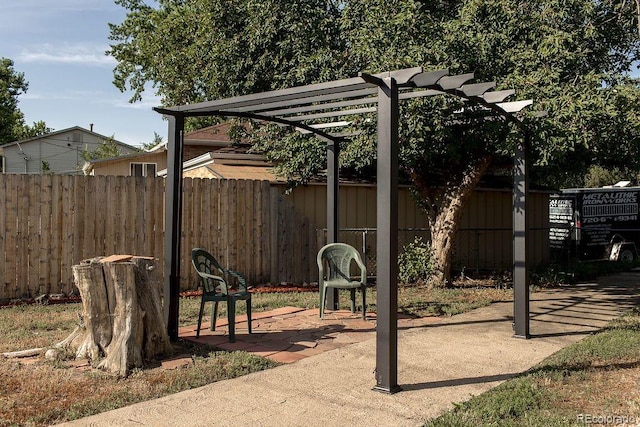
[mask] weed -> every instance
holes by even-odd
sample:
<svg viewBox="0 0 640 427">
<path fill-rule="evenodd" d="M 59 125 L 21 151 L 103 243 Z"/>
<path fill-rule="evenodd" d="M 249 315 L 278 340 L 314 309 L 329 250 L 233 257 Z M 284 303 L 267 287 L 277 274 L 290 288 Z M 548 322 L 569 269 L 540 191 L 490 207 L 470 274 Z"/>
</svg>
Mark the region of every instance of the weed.
<svg viewBox="0 0 640 427">
<path fill-rule="evenodd" d="M 421 237 L 416 237 L 412 243 L 406 244 L 398 257 L 398 277 L 400 282 L 404 284 L 416 283 L 423 283 L 429 276 L 433 268 L 431 257 L 431 250 L 429 242 L 423 242 Z"/>
</svg>

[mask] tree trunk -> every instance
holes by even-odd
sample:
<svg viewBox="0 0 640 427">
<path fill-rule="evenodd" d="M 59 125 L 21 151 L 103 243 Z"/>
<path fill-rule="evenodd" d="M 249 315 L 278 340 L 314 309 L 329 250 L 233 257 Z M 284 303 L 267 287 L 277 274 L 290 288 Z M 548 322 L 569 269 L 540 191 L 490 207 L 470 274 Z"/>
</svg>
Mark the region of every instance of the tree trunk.
<svg viewBox="0 0 640 427">
<path fill-rule="evenodd" d="M 163 318 L 159 292 L 156 283 L 149 278 L 154 269 L 154 261 L 149 258 L 112 256 L 107 258 L 93 258 L 72 267 L 75 280 L 81 295 L 83 307 L 82 320 L 83 331 L 69 344 L 76 349 L 76 358 L 87 358 L 94 362 L 100 360 L 98 367 L 122 376 L 127 376 L 133 368 L 143 367 L 145 360 L 150 360 L 172 350 Z"/>
<path fill-rule="evenodd" d="M 430 186 L 421 177 L 414 175 L 412 177 L 418 191 L 424 202 L 428 217 L 431 237 L 431 259 L 433 267 L 433 273 L 427 282 L 430 287 L 443 287 L 449 285 L 451 278 L 451 269 L 453 252 L 456 234 L 459 226 L 459 222 L 466 202 L 491 163 L 492 156 L 486 156 L 468 167 L 458 180 L 450 181 L 445 186 L 437 188 Z"/>
</svg>

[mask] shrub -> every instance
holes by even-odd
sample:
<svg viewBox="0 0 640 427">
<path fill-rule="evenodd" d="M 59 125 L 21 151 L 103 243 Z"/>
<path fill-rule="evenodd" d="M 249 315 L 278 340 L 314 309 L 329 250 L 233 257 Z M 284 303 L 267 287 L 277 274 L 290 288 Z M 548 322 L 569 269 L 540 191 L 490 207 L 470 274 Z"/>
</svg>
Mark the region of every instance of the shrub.
<svg viewBox="0 0 640 427">
<path fill-rule="evenodd" d="M 402 251 L 399 255 L 398 260 L 399 273 L 398 274 L 399 281 L 404 284 L 418 283 L 426 281 L 433 269 L 430 244 L 427 242 L 423 242 L 421 237 L 416 237 L 413 242 L 404 246 Z"/>
</svg>

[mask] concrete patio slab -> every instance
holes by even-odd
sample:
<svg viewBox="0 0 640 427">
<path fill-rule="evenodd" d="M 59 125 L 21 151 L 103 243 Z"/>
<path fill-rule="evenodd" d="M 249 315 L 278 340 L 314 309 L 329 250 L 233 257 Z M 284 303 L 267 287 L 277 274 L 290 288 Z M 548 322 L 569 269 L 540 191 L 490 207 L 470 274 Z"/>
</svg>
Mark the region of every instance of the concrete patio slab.
<svg viewBox="0 0 640 427">
<path fill-rule="evenodd" d="M 369 336 L 363 341 L 345 345 L 268 370 L 198 388 L 89 417 L 67 424 L 74 426 L 231 426 L 244 425 L 267 426 L 392 426 L 417 426 L 451 408 L 455 402 L 465 401 L 534 366 L 548 356 L 605 326 L 608 321 L 638 305 L 640 288 L 640 273 L 632 272 L 609 277 L 592 283 L 534 293 L 531 297 L 531 340 L 513 338 L 512 324 L 513 304 L 509 302 L 499 303 L 464 314 L 417 326 L 403 328 L 399 333 L 399 381 L 402 391 L 392 396 L 372 391 L 375 381 L 375 335 L 373 331 L 357 332 Z M 206 411 L 212 401 L 244 402 L 226 407 L 224 411 Z M 324 336 L 317 339 L 318 347 L 335 345 L 337 338 Z M 302 351 L 290 351 L 290 357 L 303 356 Z M 336 332 L 329 329 L 316 329 L 330 334 Z"/>
</svg>

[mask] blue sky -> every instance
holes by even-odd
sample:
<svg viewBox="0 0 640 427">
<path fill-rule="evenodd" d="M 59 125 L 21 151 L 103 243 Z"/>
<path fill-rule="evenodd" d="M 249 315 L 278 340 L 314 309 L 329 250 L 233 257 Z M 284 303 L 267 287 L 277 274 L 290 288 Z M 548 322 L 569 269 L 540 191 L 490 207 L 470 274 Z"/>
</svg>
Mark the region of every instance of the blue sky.
<svg viewBox="0 0 640 427">
<path fill-rule="evenodd" d="M 23 73 L 30 86 L 27 92 L 19 97 L 19 106 L 28 124 L 40 120 L 56 130 L 77 126 L 88 129 L 90 123 L 94 123 L 94 131 L 132 145 L 153 141 L 155 131 L 166 139 L 167 126 L 158 113 L 152 111 L 152 107 L 160 105 L 159 99 L 151 92 L 143 95 L 143 101 L 131 105 L 128 101 L 132 93 L 121 93 L 112 83 L 115 60 L 103 54 L 109 47 L 109 32 L 108 23 L 122 23 L 126 11 L 111 0 L 0 0 L 0 56 L 14 60 L 14 70 Z"/>
</svg>

